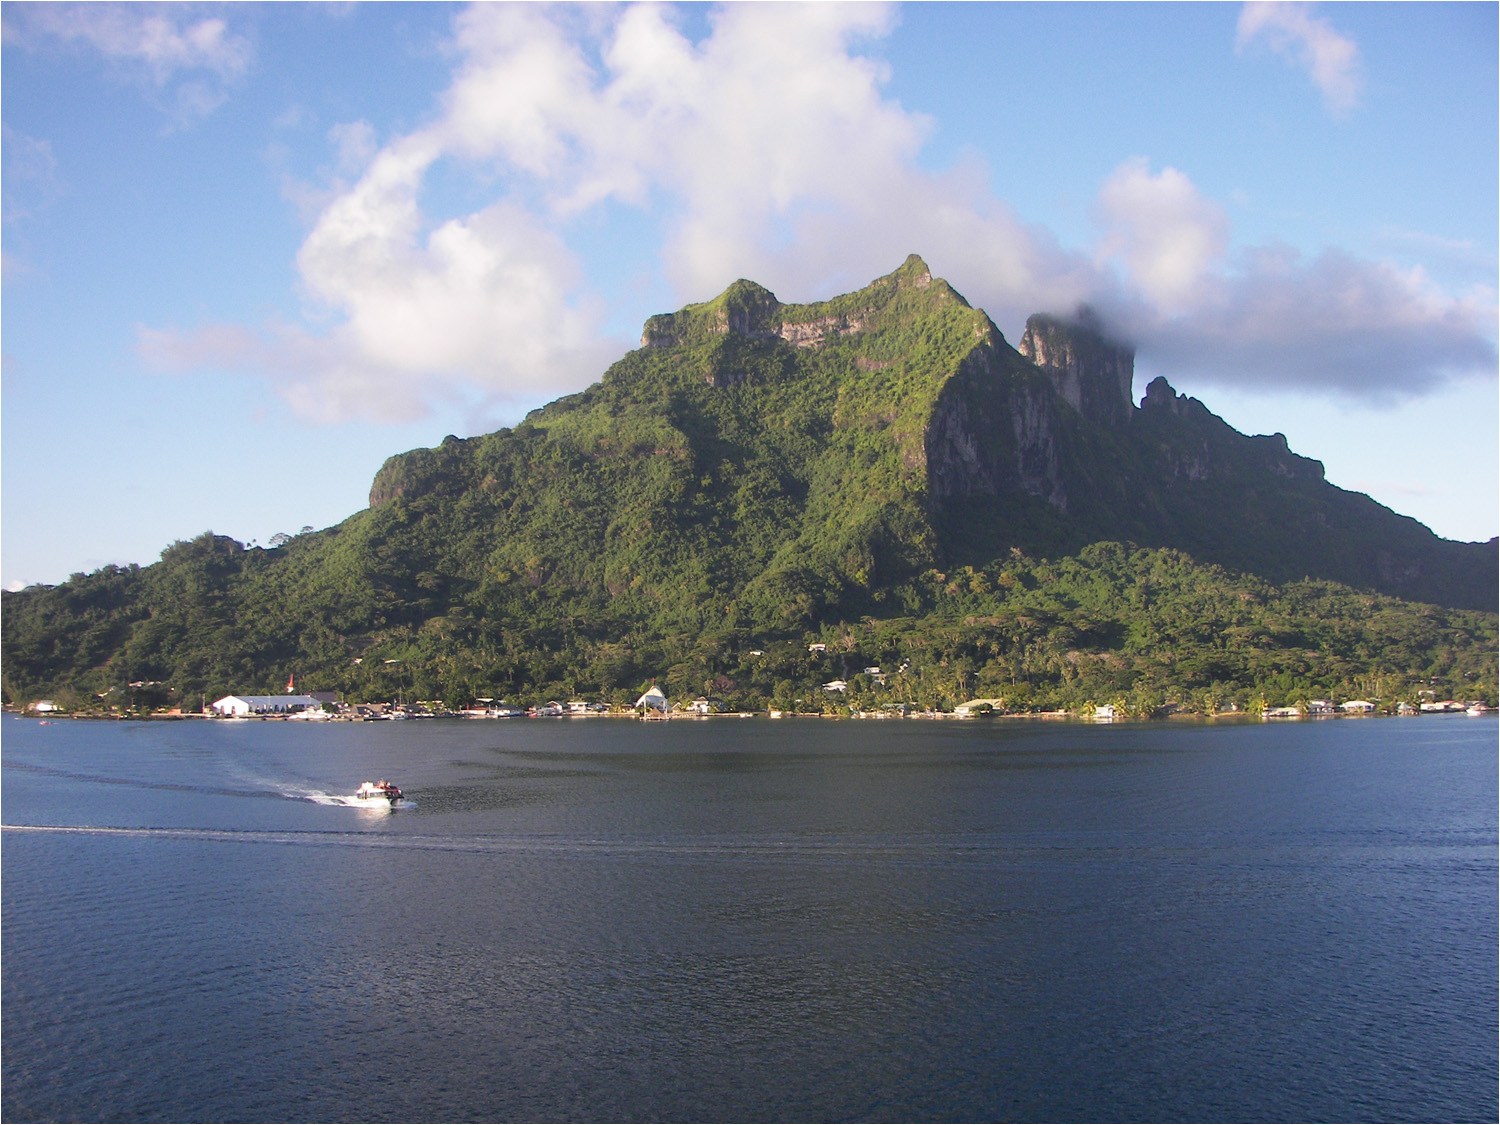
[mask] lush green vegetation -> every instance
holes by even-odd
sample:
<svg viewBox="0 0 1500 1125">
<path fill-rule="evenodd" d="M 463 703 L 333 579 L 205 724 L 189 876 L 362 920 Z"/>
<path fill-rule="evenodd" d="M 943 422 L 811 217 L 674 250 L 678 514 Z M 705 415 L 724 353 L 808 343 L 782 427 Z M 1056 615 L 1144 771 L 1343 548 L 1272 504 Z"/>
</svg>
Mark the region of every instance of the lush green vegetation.
<svg viewBox="0 0 1500 1125">
<path fill-rule="evenodd" d="M 234 691 L 277 692 L 294 671 L 302 687 L 344 691 L 350 699 L 426 698 L 461 705 L 483 695 L 528 702 L 577 697 L 629 703 L 652 681 L 676 699 L 709 693 L 731 708 L 870 709 L 897 703 L 946 708 L 970 698 L 997 698 L 1016 711 L 1110 703 L 1140 714 L 1171 704 L 1197 711 L 1284 705 L 1315 698 L 1417 701 L 1420 692 L 1495 702 L 1497 633 L 1495 615 L 1416 604 L 1315 580 L 1279 586 L 1197 563 L 1177 552 L 1103 543 L 1056 562 L 1012 554 L 985 567 L 923 572 L 901 589 L 899 613 L 826 623 L 812 629 L 762 630 L 729 615 L 715 628 L 675 628 L 670 614 L 655 628 L 632 618 L 615 599 L 563 594 L 555 585 L 528 586 L 516 613 L 486 618 L 476 602 L 451 604 L 430 617 L 379 594 L 365 605 L 383 622 L 375 628 L 319 610 L 327 591 L 303 584 L 288 602 L 274 554 L 207 536 L 173 547 L 155 568 L 104 569 L 33 597 L 26 613 L 7 616 L 6 666 L 40 668 L 43 676 L 20 684 L 6 671 L 9 700 L 54 697 L 73 707 L 188 703 Z M 845 694 L 821 689 L 834 678 L 850 684 Z M 125 690 L 128 684 L 153 681 L 165 686 Z"/>
<path fill-rule="evenodd" d="M 1171 702 L 1197 710 L 1325 697 L 1415 698 L 1416 691 L 1495 700 L 1494 546 L 1446 544 L 1412 522 L 1324 483 L 1320 469 L 1269 438 L 1243 438 L 1191 400 L 1171 399 L 1113 429 L 1094 424 L 1058 400 L 1045 376 L 1011 349 L 987 318 L 913 260 L 865 290 L 820 305 L 784 306 L 750 282 L 647 325 L 648 346 L 624 356 L 590 389 L 548 405 L 512 429 L 393 457 L 375 478 L 370 507 L 337 526 L 255 550 L 210 534 L 169 547 L 155 566 L 106 569 L 4 596 L 3 693 L 11 704 L 48 696 L 73 707 L 197 706 L 224 693 L 280 691 L 287 679 L 359 699 L 589 698 L 629 702 L 653 680 L 677 697 L 711 694 L 733 707 L 945 706 L 982 696 L 1021 710 L 1111 702 L 1144 712 Z M 1397 600 L 1411 588 L 1463 610 Z M 849 682 L 846 694 L 822 690 L 834 678 Z"/>
</svg>

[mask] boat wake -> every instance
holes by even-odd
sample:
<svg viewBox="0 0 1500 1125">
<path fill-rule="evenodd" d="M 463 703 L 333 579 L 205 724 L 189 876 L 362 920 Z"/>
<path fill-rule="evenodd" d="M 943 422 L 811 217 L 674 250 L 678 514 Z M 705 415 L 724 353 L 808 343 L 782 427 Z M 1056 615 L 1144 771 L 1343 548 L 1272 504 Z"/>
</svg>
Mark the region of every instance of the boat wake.
<svg viewBox="0 0 1500 1125">
<path fill-rule="evenodd" d="M 1050 871 L 1059 851 L 1075 853 L 1079 845 L 1050 839 L 1048 833 L 1030 834 L 876 835 L 852 834 L 814 838 L 750 835 L 667 837 L 585 837 L 549 834 L 372 832 L 365 829 L 306 828 L 280 829 L 82 825 L 0 824 L 0 834 L 85 836 L 458 853 L 539 860 L 724 863 L 739 867 L 747 862 L 797 866 L 818 865 L 844 871 L 856 866 L 887 868 L 894 864 L 944 867 L 1003 864 L 1009 869 L 1028 862 Z M 1081 846 L 1118 851 L 1118 843 L 1090 841 Z"/>
<path fill-rule="evenodd" d="M 19 770 L 72 780 L 125 787 L 226 796 L 249 797 L 268 799 L 286 798 L 288 794 L 272 789 L 250 789 L 177 782 L 166 782 L 98 775 L 66 770 L 9 760 L 4 760 L 0 765 L 7 769 Z"/>
<path fill-rule="evenodd" d="M 261 778 L 246 778 L 251 784 L 265 786 L 261 788 L 234 787 L 125 778 L 66 770 L 7 759 L 0 763 L 4 768 L 91 783 L 125 787 L 212 795 L 309 802 L 321 805 L 384 810 L 391 807 L 389 801 L 361 799 L 352 794 L 339 794 L 320 789 Z M 416 808 L 416 801 L 403 795 L 397 807 Z"/>
</svg>

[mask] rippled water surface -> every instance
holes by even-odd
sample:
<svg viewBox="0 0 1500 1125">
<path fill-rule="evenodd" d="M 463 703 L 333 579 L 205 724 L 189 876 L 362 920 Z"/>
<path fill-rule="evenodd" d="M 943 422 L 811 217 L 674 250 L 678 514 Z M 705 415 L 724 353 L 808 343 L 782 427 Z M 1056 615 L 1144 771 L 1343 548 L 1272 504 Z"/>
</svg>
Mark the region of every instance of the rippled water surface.
<svg viewBox="0 0 1500 1125">
<path fill-rule="evenodd" d="M 1495 1120 L 1497 1116 L 1497 724 L 1461 717 L 1228 726 L 730 720 L 648 724 L 606 719 L 380 724 L 3 722 L 0 1111 L 7 1120 Z M 396 780 L 414 800 L 398 810 L 347 807 L 341 799 L 375 776 Z"/>
</svg>

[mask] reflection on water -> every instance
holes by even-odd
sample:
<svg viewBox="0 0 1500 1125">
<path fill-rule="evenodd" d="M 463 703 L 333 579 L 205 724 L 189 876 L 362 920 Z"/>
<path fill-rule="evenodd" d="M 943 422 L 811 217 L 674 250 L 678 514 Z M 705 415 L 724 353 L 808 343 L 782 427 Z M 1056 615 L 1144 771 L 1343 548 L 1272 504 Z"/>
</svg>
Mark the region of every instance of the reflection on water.
<svg viewBox="0 0 1500 1125">
<path fill-rule="evenodd" d="M 1237 728 L 812 722 L 405 724 L 400 725 L 4 723 L 4 940 L 0 1107 L 6 1120 L 701 1120 L 1494 1119 L 1497 938 L 1494 727 L 1462 719 Z M 377 775 L 396 780 L 415 803 L 376 811 L 320 802 Z"/>
</svg>

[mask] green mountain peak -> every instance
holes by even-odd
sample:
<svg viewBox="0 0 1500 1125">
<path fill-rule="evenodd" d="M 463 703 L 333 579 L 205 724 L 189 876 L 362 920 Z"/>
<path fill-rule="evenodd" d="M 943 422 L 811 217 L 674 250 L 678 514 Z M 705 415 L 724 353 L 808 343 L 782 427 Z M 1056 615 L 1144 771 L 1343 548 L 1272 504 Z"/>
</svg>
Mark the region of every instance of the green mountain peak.
<svg viewBox="0 0 1500 1125">
<path fill-rule="evenodd" d="M 933 278 L 924 261 L 914 253 L 896 270 L 860 290 L 825 301 L 806 304 L 782 304 L 772 292 L 754 282 L 738 279 L 714 300 L 688 305 L 674 313 L 656 315 L 648 319 L 642 331 L 641 348 L 661 348 L 704 343 L 730 334 L 752 340 L 782 339 L 797 346 L 819 346 L 829 334 L 847 336 L 885 326 L 894 315 L 909 318 L 928 308 L 951 304 L 968 310 L 968 302 L 944 281 Z"/>
</svg>

